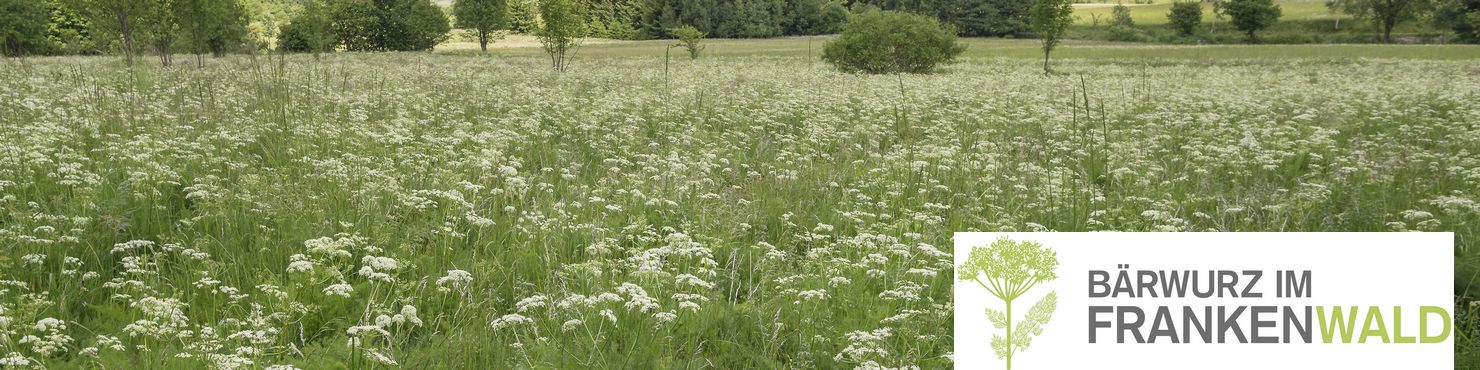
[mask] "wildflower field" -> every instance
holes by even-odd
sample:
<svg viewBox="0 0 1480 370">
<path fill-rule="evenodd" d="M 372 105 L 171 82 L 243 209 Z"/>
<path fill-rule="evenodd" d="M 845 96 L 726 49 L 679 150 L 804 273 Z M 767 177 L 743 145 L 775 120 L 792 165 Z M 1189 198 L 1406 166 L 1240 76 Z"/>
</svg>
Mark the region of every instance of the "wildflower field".
<svg viewBox="0 0 1480 370">
<path fill-rule="evenodd" d="M 675 61 L 666 70 L 661 57 L 580 59 L 567 74 L 552 72 L 543 57 L 392 53 L 212 59 L 204 66 L 124 68 L 112 58 L 48 58 L 0 62 L 0 287 L 0 366 L 63 368 L 300 369 L 343 368 L 737 368 L 949 368 L 952 364 L 952 231 L 1454 231 L 1459 255 L 1472 255 L 1480 230 L 1480 68 L 1474 62 L 1389 59 L 1190 60 L 1110 59 L 1055 61 L 1058 75 L 1044 76 L 1037 62 L 974 56 L 932 75 L 855 76 L 798 58 L 758 55 Z M 1473 348 L 1473 313 L 1456 312 L 1457 349 Z"/>
</svg>

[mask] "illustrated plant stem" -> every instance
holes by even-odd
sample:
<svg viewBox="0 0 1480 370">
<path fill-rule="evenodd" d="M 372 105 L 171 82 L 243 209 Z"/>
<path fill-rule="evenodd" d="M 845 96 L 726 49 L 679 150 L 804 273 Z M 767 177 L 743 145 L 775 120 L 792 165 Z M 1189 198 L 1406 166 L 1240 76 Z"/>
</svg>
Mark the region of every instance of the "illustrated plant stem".
<svg viewBox="0 0 1480 370">
<path fill-rule="evenodd" d="M 1006 360 L 1007 370 L 1011 370 L 1012 364 L 1012 360 L 1013 346 L 1012 341 L 1013 335 L 1012 330 L 1012 299 L 1006 299 L 1006 309 L 1007 325 L 1006 330 L 1007 332 L 1006 337 L 1007 343 Z"/>
</svg>

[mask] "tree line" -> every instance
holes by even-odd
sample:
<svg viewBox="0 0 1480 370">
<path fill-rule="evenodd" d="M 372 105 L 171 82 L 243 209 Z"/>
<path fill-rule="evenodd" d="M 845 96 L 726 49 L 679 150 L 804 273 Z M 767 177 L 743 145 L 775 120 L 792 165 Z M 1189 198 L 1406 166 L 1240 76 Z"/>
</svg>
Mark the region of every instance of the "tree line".
<svg viewBox="0 0 1480 370">
<path fill-rule="evenodd" d="M 689 26 L 711 37 L 740 38 L 837 33 L 850 17 L 873 10 L 900 11 L 934 18 L 959 36 L 1039 37 L 1046 29 L 1061 37 L 1065 27 L 1033 27 L 1033 7 L 1058 0 L 454 0 L 440 4 L 427 0 L 0 0 L 0 51 L 7 55 L 119 53 L 132 65 L 137 54 L 154 54 L 168 66 L 176 53 L 195 54 L 197 63 L 203 63 L 203 55 L 262 51 L 273 47 L 286 51 L 424 51 L 450 38 L 453 27 L 466 30 L 485 48 L 504 32 L 535 34 L 554 32 L 574 39 L 587 36 L 620 39 L 674 38 L 672 30 Z M 1458 41 L 1480 42 L 1480 0 L 1330 0 L 1331 8 L 1370 22 L 1379 30 L 1379 39 L 1391 40 L 1391 31 L 1397 23 L 1427 18 L 1453 30 Z M 1230 15 L 1235 26 L 1253 38 L 1255 31 L 1270 26 L 1281 14 L 1272 0 L 1206 0 L 1213 2 L 1216 15 Z M 1200 9 L 1184 5 L 1170 15 L 1176 28 L 1191 30 L 1201 16 Z M 562 23 L 551 30 L 550 20 Z M 574 46 L 546 45 L 558 49 Z"/>
</svg>

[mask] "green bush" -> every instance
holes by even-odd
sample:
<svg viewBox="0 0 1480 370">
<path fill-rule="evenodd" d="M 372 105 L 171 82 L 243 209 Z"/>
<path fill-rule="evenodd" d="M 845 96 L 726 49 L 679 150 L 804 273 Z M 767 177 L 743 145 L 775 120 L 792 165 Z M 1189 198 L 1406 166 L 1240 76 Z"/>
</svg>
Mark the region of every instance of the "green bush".
<svg viewBox="0 0 1480 370">
<path fill-rule="evenodd" d="M 1195 1 L 1181 1 L 1173 4 L 1168 15 L 1168 20 L 1171 27 L 1178 31 L 1179 35 L 1185 36 L 1192 35 L 1195 31 L 1196 27 L 1200 24 L 1202 15 L 1202 8 L 1200 3 Z"/>
<path fill-rule="evenodd" d="M 1112 9 L 1112 14 L 1111 25 L 1116 26 L 1133 27 L 1135 24 L 1128 7 L 1122 4 L 1117 4 Z"/>
<path fill-rule="evenodd" d="M 1152 40 L 1146 32 L 1134 27 L 1118 25 L 1113 25 L 1108 27 L 1108 33 L 1107 38 L 1109 41 L 1128 42 L 1146 42 Z"/>
<path fill-rule="evenodd" d="M 855 16 L 845 24 L 841 35 L 826 44 L 821 58 L 844 72 L 877 74 L 900 73 L 929 73 L 942 64 L 950 62 L 965 49 L 959 44 L 953 30 L 943 25 L 934 18 L 895 11 L 870 11 Z"/>
</svg>

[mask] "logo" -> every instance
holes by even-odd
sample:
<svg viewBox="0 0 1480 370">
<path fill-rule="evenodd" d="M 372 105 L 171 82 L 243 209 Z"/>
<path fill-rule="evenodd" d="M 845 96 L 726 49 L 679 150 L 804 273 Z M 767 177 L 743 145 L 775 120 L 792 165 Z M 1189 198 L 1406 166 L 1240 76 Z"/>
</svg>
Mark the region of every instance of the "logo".
<svg viewBox="0 0 1480 370">
<path fill-rule="evenodd" d="M 1005 334 L 995 334 L 989 344 L 997 357 L 1006 361 L 1006 368 L 1011 370 L 1013 353 L 1028 349 L 1032 338 L 1042 333 L 1044 327 L 1050 320 L 1057 304 L 1055 292 L 1050 291 L 1029 309 L 1024 319 L 1013 328 L 1013 302 L 1041 283 L 1052 281 L 1057 277 L 1055 270 L 1059 265 L 1055 252 L 1039 243 L 1028 241 L 1015 241 L 1003 236 L 987 246 L 972 248 L 966 262 L 957 267 L 958 279 L 975 282 L 992 295 L 1005 302 L 1005 312 L 988 307 L 984 312 L 994 328 L 1005 329 Z"/>
<path fill-rule="evenodd" d="M 1108 233 L 959 233 L 955 234 L 954 361 L 957 369 L 1050 369 L 1095 368 L 1180 369 L 1323 368 L 1452 368 L 1456 335 L 1453 325 L 1453 233 Z"/>
</svg>

